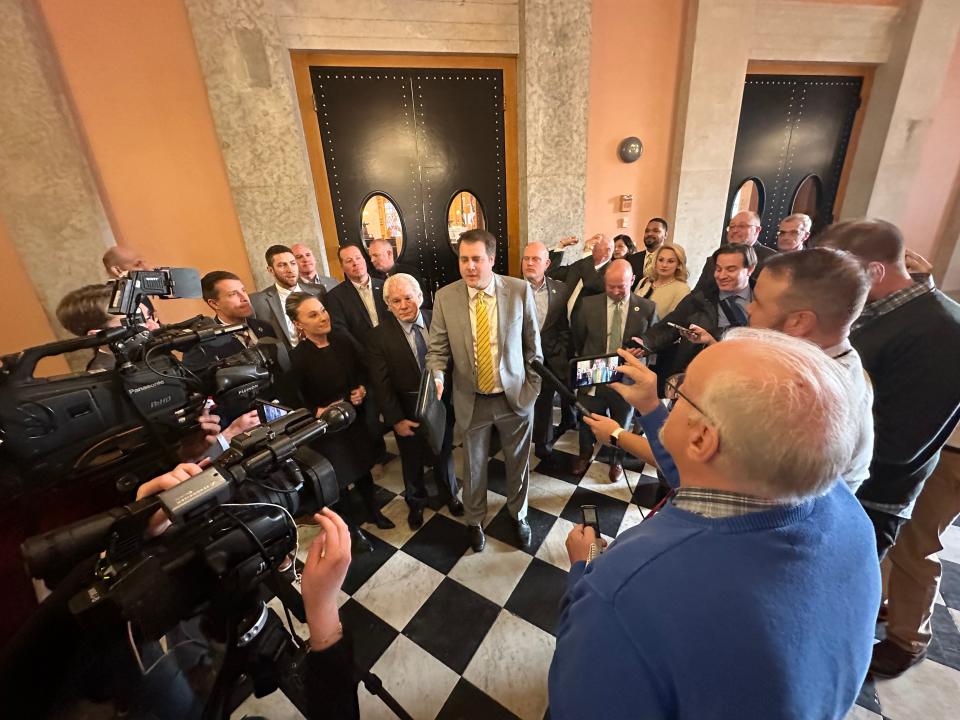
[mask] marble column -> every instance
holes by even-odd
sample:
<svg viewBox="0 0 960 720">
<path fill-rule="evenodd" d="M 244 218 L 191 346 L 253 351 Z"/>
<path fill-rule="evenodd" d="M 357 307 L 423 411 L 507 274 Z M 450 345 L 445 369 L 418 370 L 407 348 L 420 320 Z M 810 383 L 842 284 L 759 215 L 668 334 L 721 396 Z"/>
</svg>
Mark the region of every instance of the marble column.
<svg viewBox="0 0 960 720">
<path fill-rule="evenodd" d="M 521 4 L 519 80 L 520 106 L 520 126 L 519 133 L 521 244 L 538 241 L 551 245 L 564 236 L 583 234 L 585 208 L 587 120 L 590 52 L 590 0 L 526 0 Z"/>
<path fill-rule="evenodd" d="M 55 308 L 64 294 L 83 285 L 105 281 L 101 258 L 106 248 L 114 244 L 112 232 L 100 200 L 83 142 L 73 120 L 55 58 L 34 3 L 17 0 L 0 0 L 0 86 L 6 89 L 0 111 L 0 214 L 53 330 L 61 337 L 71 337 L 56 321 Z M 80 358 L 71 365 L 83 367 Z"/>
<path fill-rule="evenodd" d="M 234 199 L 250 263 L 259 288 L 273 282 L 266 270 L 264 252 L 270 245 L 302 243 L 312 247 L 322 274 L 329 274 L 315 195 L 306 153 L 303 129 L 297 107 L 289 56 L 277 24 L 273 4 L 264 0 L 185 0 Z"/>
</svg>

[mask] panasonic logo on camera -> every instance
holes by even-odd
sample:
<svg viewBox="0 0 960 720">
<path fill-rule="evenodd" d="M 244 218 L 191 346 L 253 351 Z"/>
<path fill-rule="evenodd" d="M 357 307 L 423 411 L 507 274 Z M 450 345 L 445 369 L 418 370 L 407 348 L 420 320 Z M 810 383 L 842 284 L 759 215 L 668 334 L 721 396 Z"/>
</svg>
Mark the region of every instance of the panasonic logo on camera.
<svg viewBox="0 0 960 720">
<path fill-rule="evenodd" d="M 128 390 L 129 394 L 135 394 L 161 386 L 165 383 L 162 379 L 153 383 L 135 388 L 131 388 Z"/>
</svg>

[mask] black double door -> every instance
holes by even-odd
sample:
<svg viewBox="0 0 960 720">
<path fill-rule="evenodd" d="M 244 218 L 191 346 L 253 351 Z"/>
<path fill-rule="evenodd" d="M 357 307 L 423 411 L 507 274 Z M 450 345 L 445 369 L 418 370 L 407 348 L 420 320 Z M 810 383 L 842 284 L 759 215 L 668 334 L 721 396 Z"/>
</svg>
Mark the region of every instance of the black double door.
<svg viewBox="0 0 960 720">
<path fill-rule="evenodd" d="M 369 234 L 362 224 L 362 211 L 372 196 L 385 196 L 395 208 L 403 234 L 398 261 L 416 269 L 427 284 L 427 293 L 459 278 L 455 246 L 451 243 L 447 217 L 452 203 L 466 191 L 477 199 L 484 226 L 498 238 L 497 272 L 507 271 L 507 217 L 502 70 L 345 67 L 311 67 L 311 77 L 339 245 L 355 244 L 364 249 Z"/>
<path fill-rule="evenodd" d="M 805 212 L 814 219 L 814 233 L 833 221 L 834 204 L 857 110 L 860 106 L 861 77 L 827 76 L 791 76 L 750 74 L 746 76 L 734 161 L 729 188 L 725 226 L 729 222 L 739 190 L 748 191 L 751 179 L 755 184 L 754 205 L 761 213 L 763 229 L 759 242 L 775 248 L 779 221 L 794 212 Z"/>
</svg>

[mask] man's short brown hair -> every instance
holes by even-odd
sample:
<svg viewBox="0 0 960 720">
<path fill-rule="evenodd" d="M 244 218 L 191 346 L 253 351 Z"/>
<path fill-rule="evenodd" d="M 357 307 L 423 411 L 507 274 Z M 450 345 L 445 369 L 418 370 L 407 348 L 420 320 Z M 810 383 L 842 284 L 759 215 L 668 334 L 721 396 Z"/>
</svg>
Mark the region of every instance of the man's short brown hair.
<svg viewBox="0 0 960 720">
<path fill-rule="evenodd" d="M 864 263 L 877 262 L 888 264 L 903 264 L 904 249 L 905 245 L 902 233 L 898 227 L 892 223 L 878 219 L 866 219 L 862 220 L 841 222 L 830 226 L 819 236 L 817 243 L 818 247 L 829 247 L 848 252 Z"/>
<path fill-rule="evenodd" d="M 484 243 L 487 255 L 492 259 L 496 256 L 497 241 L 494 235 L 488 231 L 483 229 L 473 229 L 465 232 L 460 235 L 459 240 L 460 246 L 464 243 L 475 243 L 480 242 Z"/>
<path fill-rule="evenodd" d="M 86 336 L 89 332 L 105 328 L 112 317 L 107 311 L 113 290 L 111 284 L 95 284 L 85 286 L 70 292 L 62 298 L 56 309 L 56 313 L 58 320 L 65 329 L 77 336 Z"/>
<path fill-rule="evenodd" d="M 870 286 L 870 281 L 862 265 L 852 254 L 831 248 L 818 247 L 810 250 L 774 255 L 763 266 L 762 274 L 768 273 L 778 278 L 787 278 L 790 284 L 779 300 L 781 311 L 792 312 L 806 309 L 815 313 L 822 329 L 832 331 L 848 327 L 861 314 Z"/>
</svg>

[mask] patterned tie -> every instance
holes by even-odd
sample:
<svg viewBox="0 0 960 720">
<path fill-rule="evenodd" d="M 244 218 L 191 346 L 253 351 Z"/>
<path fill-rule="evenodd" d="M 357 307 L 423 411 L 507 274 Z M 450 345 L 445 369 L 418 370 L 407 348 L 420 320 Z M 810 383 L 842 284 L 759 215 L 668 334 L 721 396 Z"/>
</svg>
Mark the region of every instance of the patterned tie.
<svg viewBox="0 0 960 720">
<path fill-rule="evenodd" d="M 479 392 L 486 394 L 492 393 L 494 386 L 492 359 L 490 347 L 490 332 L 487 309 L 485 302 L 486 294 L 482 291 L 477 294 L 475 307 L 476 315 L 476 352 L 477 386 Z"/>
<path fill-rule="evenodd" d="M 411 333 L 413 334 L 416 350 L 417 361 L 420 368 L 423 369 L 425 365 L 425 358 L 427 351 L 427 346 L 422 334 L 416 325 L 411 325 Z"/>
<path fill-rule="evenodd" d="M 611 354 L 615 353 L 622 343 L 623 324 L 622 317 L 622 302 L 615 303 L 612 319 L 612 326 L 610 330 L 608 341 L 607 352 Z"/>
</svg>

